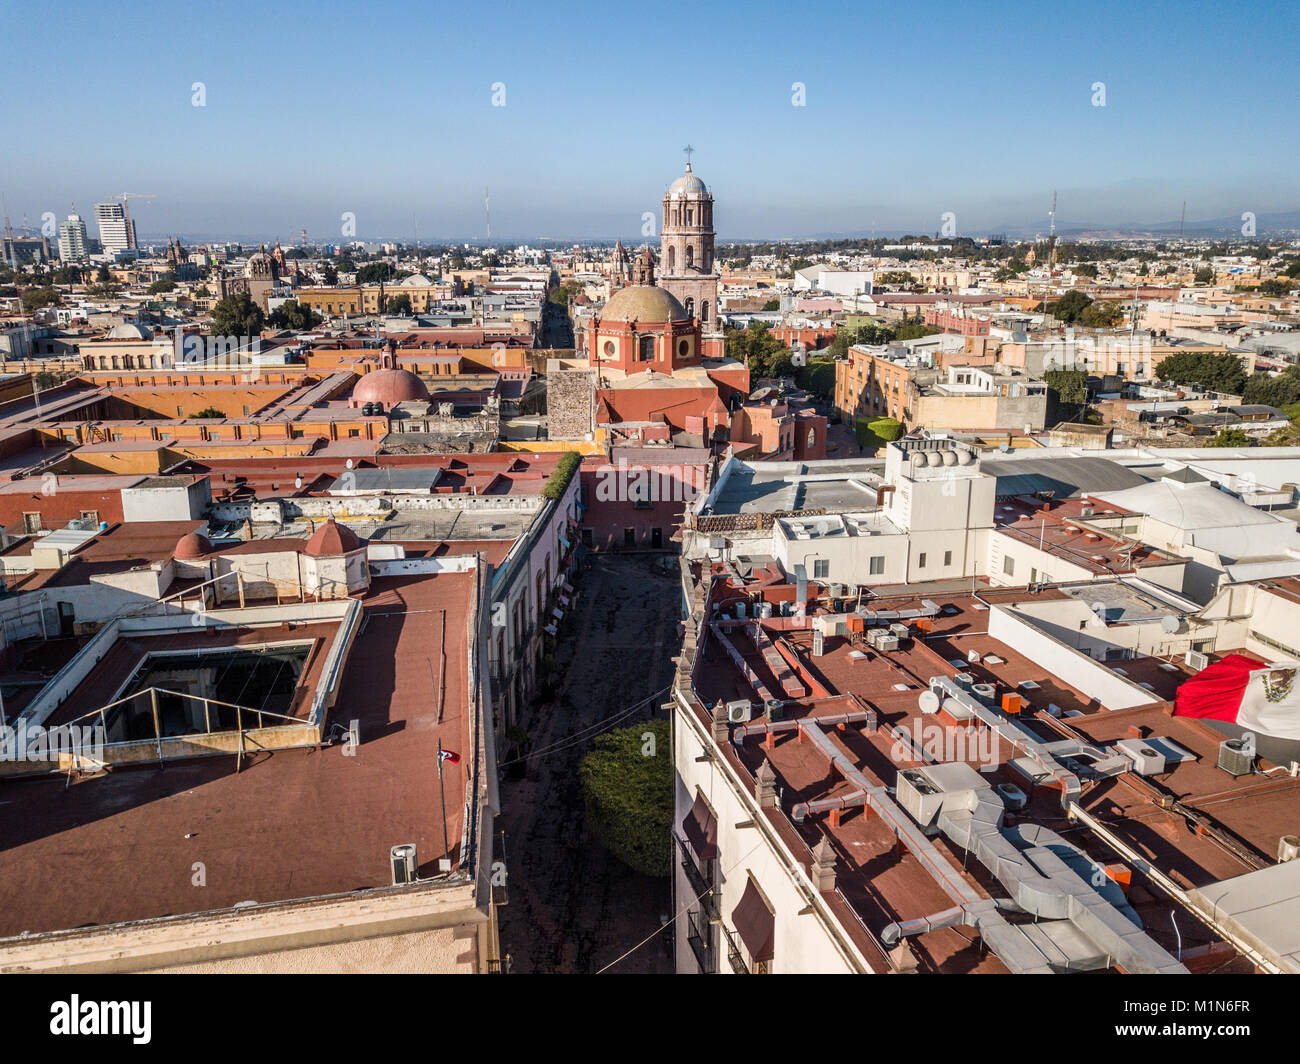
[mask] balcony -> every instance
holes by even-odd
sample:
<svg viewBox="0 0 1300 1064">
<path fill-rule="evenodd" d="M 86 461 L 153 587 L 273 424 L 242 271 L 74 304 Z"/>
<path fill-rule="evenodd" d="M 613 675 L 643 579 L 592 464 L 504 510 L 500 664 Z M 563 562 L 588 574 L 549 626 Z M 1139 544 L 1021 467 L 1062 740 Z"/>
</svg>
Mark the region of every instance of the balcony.
<svg viewBox="0 0 1300 1064">
<path fill-rule="evenodd" d="M 715 951 L 711 945 L 712 933 L 712 926 L 700 910 L 687 910 L 687 940 L 696 958 L 701 974 L 716 974 Z"/>
<path fill-rule="evenodd" d="M 701 909 L 711 923 L 718 920 L 717 902 L 711 879 L 698 866 L 687 844 L 678 838 L 678 845 L 682 855 L 681 864 L 692 891 L 699 900 Z"/>
</svg>

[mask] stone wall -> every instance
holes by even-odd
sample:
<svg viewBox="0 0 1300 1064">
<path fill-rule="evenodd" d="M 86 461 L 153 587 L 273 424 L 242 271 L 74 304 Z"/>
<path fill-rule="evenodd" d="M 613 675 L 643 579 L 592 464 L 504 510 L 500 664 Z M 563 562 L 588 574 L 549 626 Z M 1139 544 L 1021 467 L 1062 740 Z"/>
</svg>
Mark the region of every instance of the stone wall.
<svg viewBox="0 0 1300 1064">
<path fill-rule="evenodd" d="M 547 398 L 548 434 L 550 439 L 590 440 L 594 431 L 594 412 L 596 375 L 593 369 L 576 369 L 552 372 L 547 375 L 548 394 Z"/>
</svg>

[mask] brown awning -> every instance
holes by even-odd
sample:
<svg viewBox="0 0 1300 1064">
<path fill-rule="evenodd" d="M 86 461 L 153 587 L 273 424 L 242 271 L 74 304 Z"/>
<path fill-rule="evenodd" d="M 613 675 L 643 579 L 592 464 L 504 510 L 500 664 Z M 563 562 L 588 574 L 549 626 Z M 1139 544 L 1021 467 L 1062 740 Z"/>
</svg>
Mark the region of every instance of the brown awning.
<svg viewBox="0 0 1300 1064">
<path fill-rule="evenodd" d="M 681 824 L 687 840 L 699 858 L 704 861 L 715 860 L 718 854 L 717 839 L 717 821 L 701 793 L 697 797 L 692 809 Z"/>
<path fill-rule="evenodd" d="M 770 961 L 774 954 L 774 916 L 751 877 L 739 903 L 731 914 L 733 925 L 748 950 L 753 961 L 758 962 Z"/>
</svg>

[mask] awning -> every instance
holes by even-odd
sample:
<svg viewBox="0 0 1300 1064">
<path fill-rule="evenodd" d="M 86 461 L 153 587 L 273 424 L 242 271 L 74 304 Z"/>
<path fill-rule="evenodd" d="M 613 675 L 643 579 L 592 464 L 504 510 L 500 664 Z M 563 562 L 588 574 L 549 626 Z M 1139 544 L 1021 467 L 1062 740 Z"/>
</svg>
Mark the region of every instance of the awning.
<svg viewBox="0 0 1300 1064">
<path fill-rule="evenodd" d="M 717 840 L 717 823 L 702 794 L 698 794 L 693 807 L 682 823 L 682 827 L 688 841 L 700 860 L 707 861 L 716 859 L 718 853 Z"/>
<path fill-rule="evenodd" d="M 774 916 L 751 877 L 739 903 L 731 915 L 732 923 L 754 962 L 769 962 L 774 956 Z"/>
</svg>

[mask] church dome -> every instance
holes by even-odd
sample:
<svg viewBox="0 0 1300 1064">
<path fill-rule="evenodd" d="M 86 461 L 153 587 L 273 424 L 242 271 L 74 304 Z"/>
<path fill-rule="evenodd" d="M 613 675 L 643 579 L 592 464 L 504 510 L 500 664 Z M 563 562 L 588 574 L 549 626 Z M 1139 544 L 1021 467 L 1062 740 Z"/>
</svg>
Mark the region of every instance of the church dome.
<svg viewBox="0 0 1300 1064">
<path fill-rule="evenodd" d="M 707 194 L 707 188 L 704 182 L 692 173 L 688 163 L 685 174 L 678 178 L 671 184 L 669 192 L 671 196 L 689 193 L 694 194 Z"/>
<path fill-rule="evenodd" d="M 387 410 L 398 403 L 409 401 L 428 401 L 429 393 L 425 384 L 415 373 L 401 369 L 391 368 L 376 370 L 365 374 L 352 389 L 352 400 L 354 405 L 375 402 L 382 403 Z"/>
<path fill-rule="evenodd" d="M 345 525 L 341 525 L 331 518 L 319 526 L 308 540 L 303 553 L 314 556 L 338 556 L 360 549 L 363 544 L 353 531 Z"/>
<path fill-rule="evenodd" d="M 621 289 L 612 296 L 599 315 L 600 320 L 645 323 L 669 322 L 689 318 L 688 313 L 679 301 L 665 289 L 648 285 L 632 285 Z"/>
<path fill-rule="evenodd" d="M 148 328 L 136 323 L 125 322 L 115 326 L 106 334 L 106 338 L 112 340 L 147 340 L 152 338 L 153 334 Z"/>
<path fill-rule="evenodd" d="M 398 283 L 402 287 L 428 287 L 432 285 L 432 281 L 426 276 L 422 274 L 416 273 L 409 276 Z"/>
<path fill-rule="evenodd" d="M 191 532 L 182 537 L 177 543 L 173 551 L 173 558 L 180 560 L 196 561 L 212 551 L 212 546 L 209 540 L 201 534 L 196 532 Z"/>
</svg>

